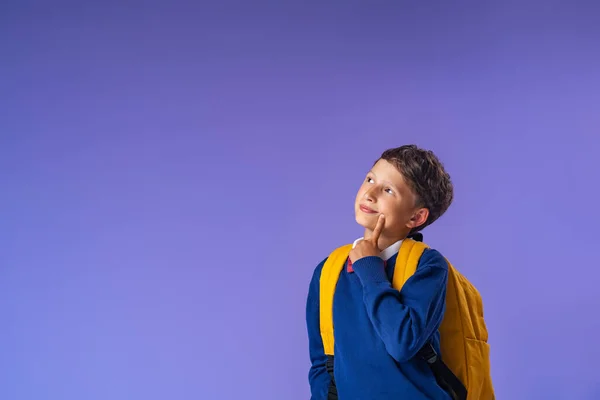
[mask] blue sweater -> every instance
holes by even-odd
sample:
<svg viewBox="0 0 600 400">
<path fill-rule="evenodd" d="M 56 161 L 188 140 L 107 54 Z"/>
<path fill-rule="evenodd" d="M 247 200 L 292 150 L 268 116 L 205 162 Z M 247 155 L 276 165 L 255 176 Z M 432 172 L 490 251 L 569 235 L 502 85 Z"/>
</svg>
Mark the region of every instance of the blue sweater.
<svg viewBox="0 0 600 400">
<path fill-rule="evenodd" d="M 437 250 L 427 249 L 421 258 L 416 272 L 405 284 L 400 292 L 391 287 L 391 283 L 397 254 L 388 260 L 386 268 L 381 257 L 366 257 L 353 263 L 354 273 L 349 273 L 345 267 L 340 275 L 334 297 L 333 310 L 335 343 L 334 374 L 340 400 L 374 400 L 399 399 L 418 400 L 422 399 L 449 400 L 450 396 L 439 387 L 428 365 L 415 355 L 430 339 L 439 355 L 439 327 L 444 313 L 448 266 L 443 256 Z M 309 376 L 311 391 L 311 400 L 326 400 L 330 379 L 326 369 L 326 359 L 320 334 L 319 307 L 319 279 L 325 259 L 315 269 L 310 285 L 306 310 L 311 365 Z"/>
</svg>

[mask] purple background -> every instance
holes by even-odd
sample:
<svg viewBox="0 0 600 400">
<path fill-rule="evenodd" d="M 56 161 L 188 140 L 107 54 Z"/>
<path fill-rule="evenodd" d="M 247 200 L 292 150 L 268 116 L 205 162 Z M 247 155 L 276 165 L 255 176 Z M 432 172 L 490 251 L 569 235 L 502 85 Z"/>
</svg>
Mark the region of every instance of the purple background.
<svg viewBox="0 0 600 400">
<path fill-rule="evenodd" d="M 478 286 L 484 298 L 492 348 L 493 375 L 498 399 L 600 399 L 598 327 L 598 264 L 593 254 L 598 246 L 598 130 L 600 126 L 600 8 L 595 1 L 538 2 L 439 2 L 393 1 L 213 2 L 209 5 L 97 2 L 62 4 L 4 1 L 0 6 L 0 318 L 0 398 L 4 400 L 308 399 L 308 353 L 304 317 L 305 297 L 312 270 L 335 246 L 352 241 L 362 233 L 353 220 L 353 198 L 367 169 L 384 149 L 412 142 L 435 150 L 456 182 L 456 201 L 445 216 L 424 232 L 427 242 L 442 251 Z"/>
</svg>

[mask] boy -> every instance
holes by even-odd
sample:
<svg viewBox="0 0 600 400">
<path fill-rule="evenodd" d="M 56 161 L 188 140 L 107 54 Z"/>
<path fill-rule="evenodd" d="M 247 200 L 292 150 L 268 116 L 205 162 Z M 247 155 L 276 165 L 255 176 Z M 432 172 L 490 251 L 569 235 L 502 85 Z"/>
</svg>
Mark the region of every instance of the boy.
<svg viewBox="0 0 600 400">
<path fill-rule="evenodd" d="M 334 378 L 327 370 L 327 361 L 320 333 L 319 280 L 325 259 L 315 269 L 309 289 L 306 311 L 311 366 L 309 373 L 311 400 L 332 400 L 336 392 L 341 400 L 430 399 L 449 400 L 450 396 L 440 387 L 426 362 L 418 358 L 416 353 L 429 342 L 440 353 L 438 329 L 444 313 L 448 267 L 445 258 L 436 250 L 428 249 L 423 253 L 415 273 L 398 292 L 391 285 L 395 262 L 402 240 L 429 225 L 445 213 L 453 199 L 453 185 L 442 164 L 433 153 L 412 144 L 385 151 L 369 171 L 355 198 L 355 219 L 364 229 L 364 237 L 355 241 L 346 266 L 338 278 L 333 305 L 335 336 Z"/>
</svg>

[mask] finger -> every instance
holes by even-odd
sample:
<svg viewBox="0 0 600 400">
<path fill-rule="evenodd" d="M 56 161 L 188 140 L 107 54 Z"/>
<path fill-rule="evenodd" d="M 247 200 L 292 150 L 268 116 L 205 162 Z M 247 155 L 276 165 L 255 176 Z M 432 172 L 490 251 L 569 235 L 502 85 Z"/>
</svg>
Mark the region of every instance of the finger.
<svg viewBox="0 0 600 400">
<path fill-rule="evenodd" d="M 381 215 L 378 218 L 377 223 L 372 235 L 372 241 L 377 245 L 379 237 L 380 236 L 384 226 L 385 222 L 385 218 L 383 214 L 379 214 Z"/>
</svg>

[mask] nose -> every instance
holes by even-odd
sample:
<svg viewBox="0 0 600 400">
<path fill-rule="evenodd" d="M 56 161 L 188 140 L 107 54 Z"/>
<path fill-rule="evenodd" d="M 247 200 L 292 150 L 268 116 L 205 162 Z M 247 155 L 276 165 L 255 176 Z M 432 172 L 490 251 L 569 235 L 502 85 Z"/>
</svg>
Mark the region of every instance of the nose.
<svg viewBox="0 0 600 400">
<path fill-rule="evenodd" d="M 376 200 L 376 198 L 374 194 L 375 187 L 373 186 L 371 187 L 365 191 L 364 196 L 365 200 L 366 200 L 369 202 L 375 202 Z"/>
</svg>

